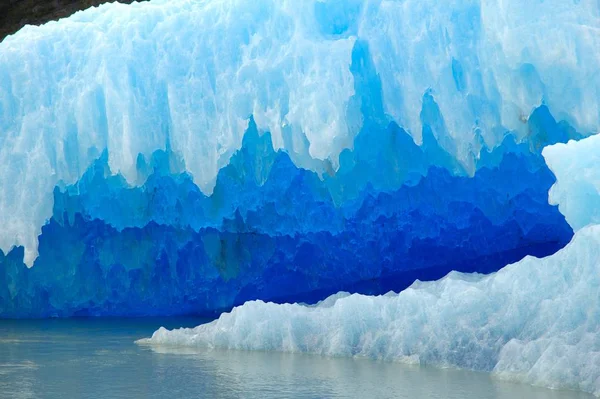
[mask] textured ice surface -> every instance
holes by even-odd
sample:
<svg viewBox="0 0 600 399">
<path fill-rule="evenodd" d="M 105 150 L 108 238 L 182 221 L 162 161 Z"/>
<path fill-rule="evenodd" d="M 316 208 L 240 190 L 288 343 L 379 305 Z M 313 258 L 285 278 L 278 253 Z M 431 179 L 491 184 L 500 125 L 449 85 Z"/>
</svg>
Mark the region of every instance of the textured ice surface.
<svg viewBox="0 0 600 399">
<path fill-rule="evenodd" d="M 526 117 L 543 102 L 556 116 L 584 132 L 598 131 L 600 80 L 596 71 L 600 56 L 599 9 L 597 0 L 566 1 L 562 0 L 483 0 L 325 1 L 233 0 L 219 1 L 157 0 L 131 5 L 111 4 L 81 12 L 69 18 L 39 27 L 27 27 L 0 43 L 0 245 L 5 252 L 15 244 L 25 246 L 26 262 L 31 265 L 37 254 L 37 237 L 44 222 L 52 215 L 52 193 L 57 183 L 73 184 L 106 149 L 111 173 L 120 172 L 128 182 L 138 184 L 136 162 L 139 153 L 148 159 L 155 150 L 169 147 L 182 158 L 195 183 L 208 194 L 213 188 L 218 171 L 240 145 L 249 115 L 253 114 L 260 130 L 270 130 L 276 148 L 286 148 L 296 164 L 320 171 L 338 167 L 338 157 L 365 123 L 365 113 L 385 121 L 393 120 L 421 143 L 425 129 L 420 112 L 431 91 L 444 118 L 429 130 L 466 171 L 472 173 L 482 142 L 493 148 L 509 129 L 520 137 L 527 135 Z M 375 81 L 353 73 L 352 64 L 357 54 L 370 50 Z M 370 103 L 363 95 L 369 91 L 380 91 L 383 95 Z M 329 160 L 325 163 L 313 162 L 312 158 Z M 380 106 L 380 115 L 371 111 Z"/>
<path fill-rule="evenodd" d="M 426 138 L 424 146 L 416 146 L 408 134 L 393 124 L 384 129 L 373 126 L 357 135 L 354 150 L 344 152 L 339 172 L 322 180 L 315 173 L 295 166 L 286 152 L 273 150 L 269 133 L 260 135 L 252 122 L 240 150 L 233 155 L 229 164 L 219 172 L 213 195 L 206 197 L 185 173 L 178 173 L 182 163 L 172 152 L 156 151 L 150 159 L 139 158 L 137 172 L 148 178 L 140 187 L 129 187 L 121 175 L 111 176 L 105 152 L 75 185 L 55 189 L 53 217 L 41 230 L 40 255 L 32 269 L 24 267 L 22 246 L 0 256 L 0 317 L 37 317 L 83 315 L 155 315 L 217 312 L 253 299 L 314 302 L 340 290 L 373 294 L 404 289 L 416 279 L 436 280 L 452 270 L 489 273 L 528 254 L 541 256 L 553 253 L 569 241 L 573 232 L 555 206 L 547 204 L 547 192 L 555 180 L 539 152 L 531 151 L 532 144 L 568 138 L 570 134 L 552 119 L 546 108 L 540 108 L 531 115 L 531 140 L 517 145 L 510 134 L 497 149 L 483 152 L 475 176 L 454 176 L 447 168 L 430 164 L 448 159 L 433 138 Z"/>
<path fill-rule="evenodd" d="M 337 294 L 314 306 L 291 304 L 278 305 L 253 300 L 220 316 L 219 320 L 191 329 L 166 330 L 162 327 L 149 339 L 138 341 L 147 344 L 304 352 L 332 355 L 367 357 L 404 362 L 450 366 L 489 371 L 503 378 L 556 388 L 578 389 L 600 395 L 600 274 L 597 269 L 600 262 L 600 226 L 592 226 L 580 230 L 569 245 L 555 254 L 543 259 L 528 257 L 489 276 L 453 273 L 436 282 L 417 283 L 399 294 L 372 296 Z"/>
<path fill-rule="evenodd" d="M 30 260 L 22 246 L 0 253 L 0 317 L 37 317 L 83 315 L 156 315 L 218 312 L 253 299 L 314 302 L 340 290 L 372 294 L 404 289 L 416 279 L 428 280 L 440 278 L 451 270 L 491 272 L 528 254 L 543 256 L 553 253 L 570 241 L 572 231 L 557 208 L 548 204 L 547 192 L 555 180 L 539 152 L 546 145 L 581 137 L 568 122 L 557 122 L 546 105 L 535 108 L 521 123 L 527 135 L 498 128 L 501 143 L 488 145 L 481 130 L 473 133 L 478 155 L 473 161 L 472 177 L 457 151 L 467 136 L 453 138 L 434 90 L 423 92 L 417 114 L 420 127 L 421 145 L 386 114 L 384 81 L 374 60 L 378 57 L 366 39 L 354 40 L 347 66 L 353 92 L 347 117 L 360 122 L 360 130 L 338 157 L 335 174 L 331 163 L 310 156 L 311 137 L 296 137 L 293 129 L 284 134 L 285 149 L 276 151 L 279 133 L 260 131 L 260 110 L 254 110 L 240 148 L 218 172 L 210 197 L 201 191 L 193 166 L 207 159 L 208 144 L 188 156 L 175 132 L 174 112 L 184 108 L 186 115 L 214 115 L 181 107 L 169 108 L 169 123 L 162 126 L 160 110 L 148 108 L 138 110 L 126 140 L 136 139 L 149 148 L 131 152 L 131 170 L 115 174 L 115 164 L 125 147 L 98 146 L 87 154 L 94 162 L 71 176 L 83 175 L 73 184 L 63 182 L 52 188 L 51 217 L 40 231 L 39 256 L 31 270 L 22 263 Z M 84 126 L 71 131 L 73 140 L 60 141 L 61 127 L 50 126 L 43 143 L 75 148 L 96 131 Z M 139 96 L 129 107 L 151 100 L 157 85 L 140 83 L 131 94 L 122 86 L 116 99 Z M 13 178 L 0 204 L 9 204 L 23 186 Z M 137 83 L 156 76 L 156 71 L 145 70 L 134 76 Z M 82 168 L 81 155 L 64 160 L 64 166 Z M 165 127 L 161 145 L 151 144 L 158 126 Z M 45 110 L 52 109 L 63 100 L 54 93 Z M 191 86 L 193 101 L 203 98 L 201 88 Z M 81 112 L 86 118 L 95 115 L 93 103 Z M 32 220 L 11 214 L 14 219 L 33 227 Z M 127 117 L 129 108 L 118 107 L 114 112 Z M 187 131 L 192 141 L 206 132 Z M 46 173 L 42 163 L 34 168 L 35 173 Z M 112 36 L 103 37 L 98 46 L 106 45 Z M 155 3 L 148 3 L 151 10 L 164 10 Z M 28 30 L 35 44 L 37 29 Z M 143 63 L 135 62 L 129 67 L 136 71 Z M 211 77 L 206 70 L 196 76 Z M 176 65 L 183 67 L 197 58 Z M 199 7 L 199 3 L 190 3 L 186 7 Z M 262 76 L 256 70 L 249 77 Z M 60 120 L 66 111 L 55 114 Z"/>
</svg>

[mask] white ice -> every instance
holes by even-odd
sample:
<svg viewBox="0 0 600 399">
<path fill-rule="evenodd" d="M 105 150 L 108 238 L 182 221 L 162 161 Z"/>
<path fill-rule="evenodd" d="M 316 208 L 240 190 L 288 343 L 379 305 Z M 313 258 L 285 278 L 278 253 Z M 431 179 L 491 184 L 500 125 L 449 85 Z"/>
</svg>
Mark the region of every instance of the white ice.
<svg viewBox="0 0 600 399">
<path fill-rule="evenodd" d="M 308 140 L 311 157 L 331 159 L 334 165 L 341 149 L 350 145 L 359 127 L 358 102 L 349 100 L 354 94 L 354 79 L 349 69 L 352 49 L 357 38 L 367 41 L 382 83 L 384 109 L 390 118 L 409 130 L 419 143 L 421 131 L 419 115 L 423 93 L 431 89 L 444 116 L 448 132 L 435 132 L 457 139 L 456 156 L 469 168 L 477 154 L 479 133 L 490 146 L 498 142 L 507 129 L 526 135 L 526 116 L 544 101 L 558 119 L 565 119 L 583 132 L 597 132 L 600 119 L 600 78 L 598 71 L 600 52 L 600 12 L 597 0 L 366 0 L 157 0 L 129 5 L 107 4 L 40 27 L 26 27 L 0 44 L 0 248 L 6 251 L 15 243 L 26 246 L 26 263 L 34 262 L 40 225 L 51 215 L 53 187 L 59 182 L 73 183 L 100 152 L 108 148 L 111 171 L 123 173 L 131 183 L 136 183 L 135 162 L 137 155 L 165 147 L 168 140 L 173 150 L 181 153 L 198 186 L 210 193 L 217 171 L 239 145 L 250 114 L 254 115 L 259 128 L 272 131 L 276 147 L 286 146 L 289 151 L 303 153 L 303 134 Z"/>
<path fill-rule="evenodd" d="M 571 141 L 566 144 L 559 144 L 544 148 L 543 152 L 546 162 L 557 178 L 557 182 L 552 187 L 549 194 L 550 203 L 559 205 L 559 209 L 573 229 L 577 230 L 589 224 L 600 224 L 600 134 L 581 141 Z"/>
</svg>

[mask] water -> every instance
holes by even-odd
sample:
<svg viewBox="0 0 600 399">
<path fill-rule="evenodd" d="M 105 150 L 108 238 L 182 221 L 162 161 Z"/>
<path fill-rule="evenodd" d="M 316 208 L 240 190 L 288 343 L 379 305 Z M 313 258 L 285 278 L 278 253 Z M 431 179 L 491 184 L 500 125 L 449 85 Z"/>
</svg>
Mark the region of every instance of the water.
<svg viewBox="0 0 600 399">
<path fill-rule="evenodd" d="M 161 325 L 168 328 L 197 325 L 206 320 L 180 319 L 84 319 L 21 321 L 0 320 L 0 398 L 174 398 L 366 398 L 515 399 L 557 399 L 592 398 L 587 394 L 564 391 L 553 391 L 535 387 L 498 381 L 486 374 L 455 370 L 445 370 L 360 359 L 334 358 L 307 355 L 258 352 L 185 350 L 145 347 L 134 344 L 135 340 L 149 335 Z"/>
</svg>

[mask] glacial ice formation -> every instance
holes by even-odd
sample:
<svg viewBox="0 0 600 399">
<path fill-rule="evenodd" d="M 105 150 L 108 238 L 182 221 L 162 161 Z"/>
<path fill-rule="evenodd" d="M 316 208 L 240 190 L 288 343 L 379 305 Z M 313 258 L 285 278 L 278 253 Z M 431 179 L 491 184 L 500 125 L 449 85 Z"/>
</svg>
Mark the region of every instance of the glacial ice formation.
<svg viewBox="0 0 600 399">
<path fill-rule="evenodd" d="M 555 388 L 576 389 L 600 395 L 600 244 L 600 225 L 590 225 L 579 230 L 567 246 L 553 255 L 541 259 L 529 256 L 490 275 L 452 273 L 436 282 L 417 282 L 401 293 L 376 296 L 337 294 L 314 306 L 266 303 L 262 301 L 252 301 L 221 315 L 216 321 L 191 329 L 166 330 L 161 327 L 151 338 L 138 341 L 143 344 L 228 348 L 232 349 L 273 350 L 364 357 L 413 363 L 441 365 L 489 371 L 502 378 Z M 598 167 L 596 161 L 600 143 L 596 136 L 578 142 L 553 146 L 544 151 L 558 177 L 558 184 L 554 189 L 562 208 L 569 210 L 572 198 L 579 199 L 588 189 L 590 184 L 595 185 Z M 578 204 L 583 207 L 581 214 L 597 212 L 597 204 L 584 198 Z"/>
<path fill-rule="evenodd" d="M 518 0 L 315 0 L 307 1 L 285 0 L 156 0 L 131 5 L 107 4 L 40 27 L 27 27 L 0 42 L 0 246 L 5 253 L 14 245 L 24 245 L 26 263 L 31 266 L 37 255 L 37 239 L 42 225 L 51 217 L 54 186 L 73 184 L 106 149 L 111 173 L 121 173 L 129 183 L 139 185 L 136 161 L 141 153 L 147 160 L 156 149 L 171 150 L 182 155 L 185 167 L 205 193 L 211 193 L 217 174 L 240 144 L 251 114 L 261 131 L 270 131 L 276 149 L 285 148 L 296 164 L 321 172 L 339 167 L 339 153 L 352 145 L 354 137 L 365 125 L 364 113 L 381 106 L 380 123 L 395 122 L 421 143 L 424 129 L 420 113 L 425 93 L 432 92 L 444 121 L 431 132 L 464 170 L 472 175 L 482 143 L 491 148 L 499 145 L 507 131 L 514 131 L 518 141 L 529 133 L 524 119 L 541 103 L 580 132 L 598 132 L 600 80 L 596 71 L 600 56 L 599 9 L 597 0 L 536 0 L 525 2 Z M 380 81 L 358 78 L 351 68 L 358 49 L 370 49 L 373 71 Z M 381 91 L 381 98 L 364 102 L 367 90 Z"/>
<path fill-rule="evenodd" d="M 0 44 L 0 317 L 213 314 L 250 301 L 209 324 L 189 330 L 158 331 L 145 343 L 250 349 L 269 349 L 360 356 L 489 370 L 502 377 L 554 387 L 572 388 L 600 394 L 600 276 L 597 269 L 600 259 L 599 136 L 571 142 L 600 129 L 600 8 L 597 0 L 306 0 L 154 0 L 130 5 L 107 4 L 40 27 L 26 27 Z M 341 290 L 372 295 L 405 288 L 416 280 L 436 280 L 451 271 L 490 273 L 519 260 L 490 276 L 451 273 L 440 281 L 415 284 L 398 294 L 375 296 L 337 294 L 316 306 L 266 303 L 261 301 L 314 302 Z"/>
</svg>

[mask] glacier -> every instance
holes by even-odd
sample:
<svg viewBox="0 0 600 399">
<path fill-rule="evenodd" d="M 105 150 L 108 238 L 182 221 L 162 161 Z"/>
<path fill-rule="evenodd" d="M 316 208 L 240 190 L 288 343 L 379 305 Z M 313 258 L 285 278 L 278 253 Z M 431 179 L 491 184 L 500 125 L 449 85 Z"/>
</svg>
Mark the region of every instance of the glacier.
<svg viewBox="0 0 600 399">
<path fill-rule="evenodd" d="M 529 256 L 490 275 L 453 273 L 435 282 L 417 282 L 402 292 L 376 296 L 342 293 L 335 294 L 315 305 L 279 304 L 251 301 L 220 316 L 217 320 L 192 329 L 158 330 L 150 338 L 139 340 L 138 344 L 158 346 L 191 346 L 248 350 L 271 350 L 313 353 L 334 356 L 350 356 L 489 371 L 500 378 L 554 388 L 582 390 L 600 396 L 600 246 L 600 224 L 587 224 L 576 232 L 571 242 L 557 253 L 544 258 Z M 561 209 L 567 209 L 569 219 L 581 221 L 581 214 L 597 215 L 597 204 L 585 195 L 597 182 L 599 140 L 596 136 L 579 141 L 547 147 L 543 152 L 559 178 L 551 193 Z M 573 202 L 584 207 L 572 214 Z"/>
</svg>

